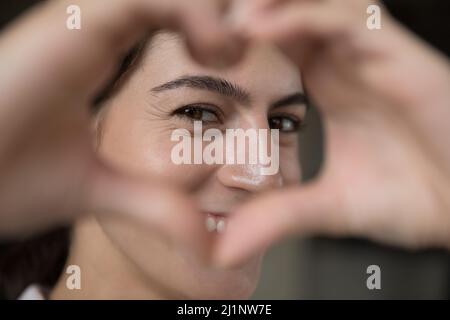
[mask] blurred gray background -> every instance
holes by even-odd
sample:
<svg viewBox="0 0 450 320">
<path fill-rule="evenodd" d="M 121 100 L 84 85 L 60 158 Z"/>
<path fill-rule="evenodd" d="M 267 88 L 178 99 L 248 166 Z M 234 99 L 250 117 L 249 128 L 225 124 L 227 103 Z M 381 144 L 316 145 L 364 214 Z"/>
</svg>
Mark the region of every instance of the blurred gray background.
<svg viewBox="0 0 450 320">
<path fill-rule="evenodd" d="M 449 265 L 450 260 L 447 252 L 440 251 L 410 252 L 380 246 L 363 240 L 353 239 L 336 240 L 321 238 L 312 239 L 293 239 L 285 241 L 270 250 L 265 260 L 261 281 L 253 299 L 326 299 L 330 298 L 347 299 L 403 299 L 407 298 L 418 299 L 448 299 L 450 290 Z M 386 4 L 394 15 L 428 42 L 450 55 L 450 0 L 387 0 Z M 302 146 L 301 151 L 302 167 L 306 179 L 312 179 L 320 169 L 322 158 L 322 133 L 320 123 L 320 115 L 313 109 L 308 116 L 307 128 L 300 138 Z M 18 14 L 37 1 L 33 0 L 23 0 L 19 1 L 1 1 L 0 6 L 0 27 L 4 25 Z M 381 267 L 381 290 L 368 290 L 366 286 L 366 268 L 373 263 Z"/>
</svg>

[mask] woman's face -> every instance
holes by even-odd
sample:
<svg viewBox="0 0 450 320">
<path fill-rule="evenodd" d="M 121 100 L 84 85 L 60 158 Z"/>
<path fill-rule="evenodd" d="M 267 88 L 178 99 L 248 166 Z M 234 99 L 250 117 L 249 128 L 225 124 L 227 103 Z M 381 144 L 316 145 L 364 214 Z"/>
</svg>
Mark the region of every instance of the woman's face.
<svg viewBox="0 0 450 320">
<path fill-rule="evenodd" d="M 209 212 L 223 217 L 214 216 L 214 221 L 225 220 L 228 213 L 257 193 L 299 182 L 300 175 L 297 134 L 305 117 L 306 107 L 301 98 L 302 89 L 300 76 L 295 66 L 272 46 L 256 45 L 251 47 L 242 62 L 232 68 L 224 70 L 210 69 L 199 65 L 191 59 L 180 39 L 172 34 L 160 34 L 153 39 L 137 68 L 100 114 L 101 139 L 99 151 L 104 158 L 122 169 L 151 177 L 156 175 L 182 188 L 196 200 L 205 215 L 205 222 Z M 226 271 L 210 268 L 160 238 L 123 221 L 110 218 L 100 220 L 99 224 L 112 246 L 140 272 L 146 282 L 177 298 L 247 298 L 254 292 L 259 276 L 261 254 L 234 269 Z M 228 129 L 280 129 L 279 172 L 274 175 L 262 175 L 259 165 L 241 164 L 187 164 L 177 165 L 171 159 L 172 148 L 180 142 L 171 141 L 172 131 L 183 128 L 193 132 L 193 120 L 203 122 L 203 129 L 216 128 L 224 132 Z"/>
</svg>

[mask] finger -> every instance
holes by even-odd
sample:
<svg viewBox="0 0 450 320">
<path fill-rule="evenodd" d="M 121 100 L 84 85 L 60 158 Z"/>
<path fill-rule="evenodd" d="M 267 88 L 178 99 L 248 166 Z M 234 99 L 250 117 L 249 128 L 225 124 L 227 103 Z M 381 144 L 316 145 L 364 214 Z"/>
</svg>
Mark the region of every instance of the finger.
<svg viewBox="0 0 450 320">
<path fill-rule="evenodd" d="M 31 102 L 43 101 L 42 106 L 47 107 L 54 104 L 62 106 L 73 99 L 78 102 L 87 101 L 109 76 L 113 69 L 113 65 L 125 48 L 132 45 L 138 35 L 132 32 L 133 28 L 137 22 L 131 19 L 133 5 L 124 5 L 125 1 L 111 1 L 107 4 L 103 1 L 47 1 L 34 8 L 8 28 L 0 41 L 0 60 L 14 66 L 14 74 L 8 79 L 2 77 L 0 81 L 3 91 L 12 93 L 6 97 L 5 106 L 9 99 L 17 105 L 28 106 Z M 81 30 L 69 30 L 65 24 L 67 17 L 66 9 L 70 4 L 78 5 L 81 11 Z M 28 95 L 12 96 L 14 92 L 24 92 Z M 40 105 L 33 104 L 33 108 L 39 110 Z"/>
<path fill-rule="evenodd" d="M 92 172 L 89 178 L 84 200 L 84 210 L 89 213 L 107 216 L 115 215 L 133 220 L 148 228 L 149 232 L 155 232 L 168 241 L 196 253 L 201 258 L 206 257 L 208 237 L 204 224 L 204 217 L 191 200 L 180 191 L 159 181 L 150 181 L 129 176 L 99 164 Z"/>
<path fill-rule="evenodd" d="M 190 47 L 197 58 L 205 60 L 209 59 L 225 46 L 220 52 L 236 52 L 228 40 L 223 47 L 220 43 L 228 38 L 216 18 L 220 15 L 218 1 L 191 1 L 187 3 L 183 1 L 124 0 L 78 0 L 76 1 L 49 1 L 37 7 L 19 20 L 4 33 L 0 41 L 0 60 L 14 66 L 14 75 L 0 77 L 0 82 L 3 92 L 8 93 L 3 99 L 5 105 L 33 105 L 34 109 L 51 105 L 65 106 L 68 101 L 84 102 L 89 103 L 115 71 L 116 65 L 126 51 L 151 30 L 158 28 L 174 29 L 186 33 Z M 81 30 L 69 30 L 65 24 L 68 17 L 66 10 L 69 5 L 78 5 L 81 11 Z M 36 96 L 42 103 L 36 107 Z M 27 95 L 17 95 L 26 90 Z"/>
<path fill-rule="evenodd" d="M 219 239 L 213 251 L 213 262 L 222 267 L 231 267 L 241 263 L 255 254 L 262 251 L 279 240 L 292 235 L 304 236 L 314 234 L 338 235 L 347 233 L 348 225 L 346 218 L 337 207 L 338 202 L 334 199 L 332 193 L 324 193 L 324 189 L 315 183 L 304 187 L 294 188 L 289 190 L 279 191 L 253 201 L 234 212 L 227 225 L 227 230 Z"/>
<path fill-rule="evenodd" d="M 362 3 L 355 5 L 355 3 L 335 1 L 291 1 L 263 10 L 259 10 L 249 13 L 245 23 L 241 25 L 242 32 L 253 38 L 272 42 L 292 48 L 296 48 L 305 41 L 324 42 L 331 39 L 338 41 L 344 41 L 356 34 L 367 31 L 366 21 L 367 17 L 366 13 L 367 7 Z"/>
<path fill-rule="evenodd" d="M 233 0 L 231 4 L 232 10 L 230 20 L 232 20 L 234 24 L 241 25 L 245 25 L 246 20 L 253 15 L 273 8 L 277 5 L 284 3 L 289 0 L 248 0 L 244 1 L 238 0 Z"/>
<path fill-rule="evenodd" d="M 206 65 L 222 68 L 230 65 L 238 61 L 242 57 L 245 47 L 245 40 L 231 30 L 228 25 L 228 21 L 227 17 L 229 5 L 228 1 L 213 1 L 208 0 L 195 3 L 193 7 L 192 3 L 188 3 L 180 17 L 180 25 L 178 29 L 182 30 L 186 37 L 188 47 L 192 56 L 198 61 Z"/>
</svg>

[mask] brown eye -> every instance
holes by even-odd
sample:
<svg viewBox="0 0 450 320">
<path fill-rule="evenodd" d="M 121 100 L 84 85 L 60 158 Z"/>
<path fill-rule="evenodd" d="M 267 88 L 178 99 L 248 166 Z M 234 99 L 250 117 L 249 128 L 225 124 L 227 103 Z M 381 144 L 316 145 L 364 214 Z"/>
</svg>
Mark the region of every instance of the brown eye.
<svg viewBox="0 0 450 320">
<path fill-rule="evenodd" d="M 219 117 L 217 116 L 215 112 L 199 106 L 187 106 L 176 110 L 174 113 L 175 114 L 181 117 L 189 118 L 189 119 L 194 121 L 211 122 L 217 122 L 219 121 Z"/>
<path fill-rule="evenodd" d="M 301 122 L 301 121 L 291 116 L 275 116 L 270 118 L 269 119 L 269 127 L 272 129 L 277 129 L 281 132 L 289 133 L 296 132 L 300 131 L 302 127 Z"/>
</svg>

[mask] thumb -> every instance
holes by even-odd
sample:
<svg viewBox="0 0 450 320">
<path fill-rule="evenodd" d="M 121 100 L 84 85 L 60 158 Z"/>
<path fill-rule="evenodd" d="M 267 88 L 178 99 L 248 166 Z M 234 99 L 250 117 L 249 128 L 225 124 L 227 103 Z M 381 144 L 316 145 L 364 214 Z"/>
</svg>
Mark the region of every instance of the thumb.
<svg viewBox="0 0 450 320">
<path fill-rule="evenodd" d="M 207 249 L 205 247 L 207 234 L 204 225 L 204 218 L 191 200 L 184 193 L 161 181 L 132 177 L 101 164 L 95 167 L 89 179 L 84 205 L 86 211 L 101 215 L 116 215 L 134 220 L 149 228 L 150 232 L 156 232 L 168 241 L 173 242 L 199 255 L 203 256 Z"/>
<path fill-rule="evenodd" d="M 320 233 L 335 235 L 345 233 L 346 225 L 345 218 L 336 209 L 336 202 L 333 198 L 333 193 L 326 193 L 323 187 L 317 183 L 312 183 L 305 186 L 282 190 L 258 198 L 238 209 L 229 219 L 226 232 L 216 242 L 213 257 L 213 262 L 222 267 L 232 267 L 237 265 L 249 258 L 254 254 L 261 252 L 274 243 L 284 238 L 295 234 L 301 236 Z"/>
</svg>

